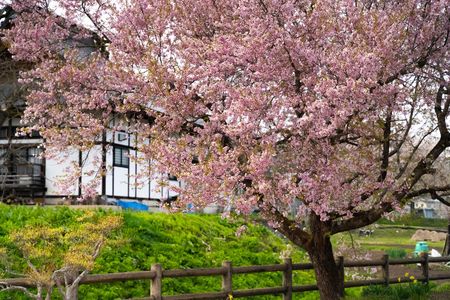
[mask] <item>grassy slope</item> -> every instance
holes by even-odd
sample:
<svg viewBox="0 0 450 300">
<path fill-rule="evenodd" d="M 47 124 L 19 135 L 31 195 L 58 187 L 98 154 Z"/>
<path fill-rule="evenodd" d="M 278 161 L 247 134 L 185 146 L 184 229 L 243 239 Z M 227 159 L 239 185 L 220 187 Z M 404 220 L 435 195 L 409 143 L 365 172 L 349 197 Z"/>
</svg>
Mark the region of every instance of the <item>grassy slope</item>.
<svg viewBox="0 0 450 300">
<path fill-rule="evenodd" d="M 159 262 L 165 269 L 207 267 L 220 266 L 223 260 L 231 260 L 235 266 L 244 265 L 280 263 L 279 253 L 286 248 L 287 243 L 262 226 L 248 224 L 248 231 L 240 238 L 235 236 L 236 229 L 244 223 L 241 221 L 229 222 L 217 216 L 175 214 L 175 215 L 126 212 L 124 215 L 125 225 L 116 237 L 119 241 L 107 246 L 98 259 L 96 268 L 93 273 L 108 273 L 150 269 L 151 264 Z M 74 222 L 75 217 L 83 213 L 79 210 L 45 208 L 15 207 L 0 205 L 0 244 L 11 246 L 6 236 L 10 231 L 31 223 L 48 223 L 57 226 L 63 226 Z M 148 295 L 149 285 L 147 281 L 130 282 L 101 285 L 81 286 L 80 299 L 109 299 L 143 297 Z M 220 277 L 163 280 L 164 294 L 189 293 L 203 291 L 220 290 Z M 281 273 L 262 273 L 253 275 L 240 275 L 233 278 L 233 288 L 249 288 L 274 286 L 281 283 Z M 313 281 L 312 272 L 295 272 L 294 279 L 297 283 L 309 283 Z M 306 260 L 304 252 L 296 250 L 292 254 L 294 262 Z M 0 299 L 19 299 L 19 294 L 8 294 L 0 293 Z M 316 298 L 316 294 L 310 293 L 301 296 L 311 299 Z M 278 299 L 279 297 L 262 297 L 258 299 Z M 12 258 L 18 261 L 18 253 L 14 253 Z M 17 262 L 16 268 L 21 268 Z"/>
</svg>

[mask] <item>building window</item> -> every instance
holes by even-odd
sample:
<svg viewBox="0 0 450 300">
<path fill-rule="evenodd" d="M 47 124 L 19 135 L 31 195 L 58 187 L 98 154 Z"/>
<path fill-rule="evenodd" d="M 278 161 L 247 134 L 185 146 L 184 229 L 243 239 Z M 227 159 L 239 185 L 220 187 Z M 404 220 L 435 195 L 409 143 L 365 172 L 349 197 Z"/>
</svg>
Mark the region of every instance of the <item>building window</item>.
<svg viewBox="0 0 450 300">
<path fill-rule="evenodd" d="M 18 139 L 23 138 L 21 139 L 32 138 L 42 138 L 39 132 L 34 130 L 32 130 L 30 134 L 28 134 L 16 136 L 16 134 L 21 128 L 22 127 L 13 126 L 11 127 L 0 127 L 0 139 L 6 139 L 11 138 Z"/>
<path fill-rule="evenodd" d="M 126 133 L 120 132 L 117 134 L 117 137 L 118 141 L 124 141 L 128 139 L 128 137 Z"/>
<path fill-rule="evenodd" d="M 0 127 L 0 139 L 7 139 L 9 135 L 8 132 L 8 127 Z"/>
<path fill-rule="evenodd" d="M 8 153 L 7 149 L 3 148 L 0 148 L 0 174 L 7 174 L 8 172 L 7 163 L 7 159 Z"/>
<path fill-rule="evenodd" d="M 114 166 L 128 168 L 129 166 L 129 149 L 121 147 L 114 147 L 113 164 Z"/>
<path fill-rule="evenodd" d="M 42 138 L 42 137 L 39 132 L 40 131 L 32 130 L 30 136 L 32 138 Z"/>
<path fill-rule="evenodd" d="M 168 179 L 171 181 L 177 181 L 177 177 L 176 176 L 172 174 L 168 174 Z"/>
</svg>

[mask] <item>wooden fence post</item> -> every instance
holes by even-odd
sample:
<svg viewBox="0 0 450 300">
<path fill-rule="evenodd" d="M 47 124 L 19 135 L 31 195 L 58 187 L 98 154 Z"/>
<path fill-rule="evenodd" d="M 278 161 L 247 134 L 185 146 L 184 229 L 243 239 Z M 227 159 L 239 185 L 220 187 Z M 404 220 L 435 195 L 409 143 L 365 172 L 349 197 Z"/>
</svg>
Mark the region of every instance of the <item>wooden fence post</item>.
<svg viewBox="0 0 450 300">
<path fill-rule="evenodd" d="M 422 267 L 422 271 L 424 278 L 425 276 L 424 283 L 428 284 L 429 282 L 429 260 L 428 253 L 425 252 L 423 258 L 423 262 L 421 263 Z"/>
<path fill-rule="evenodd" d="M 155 272 L 155 276 L 151 281 L 150 296 L 155 300 L 161 300 L 162 298 L 162 268 L 160 264 L 153 264 L 150 270 Z"/>
<path fill-rule="evenodd" d="M 283 286 L 286 290 L 283 294 L 283 300 L 292 300 L 292 259 L 290 258 L 285 258 L 284 261 L 286 268 L 283 273 Z"/>
<path fill-rule="evenodd" d="M 342 297 L 344 297 L 344 283 L 345 279 L 344 262 L 344 257 L 339 255 L 337 264 L 338 268 L 339 276 L 339 280 L 340 290 L 342 294 L 339 295 Z"/>
<path fill-rule="evenodd" d="M 226 268 L 226 272 L 225 273 L 222 277 L 222 290 L 228 295 L 232 295 L 232 263 L 229 261 L 225 261 L 222 263 L 222 267 Z"/>
<path fill-rule="evenodd" d="M 389 255 L 385 254 L 384 256 L 383 254 L 383 263 L 382 268 L 383 278 L 385 282 L 385 286 L 389 286 L 390 273 L 389 270 Z"/>
</svg>

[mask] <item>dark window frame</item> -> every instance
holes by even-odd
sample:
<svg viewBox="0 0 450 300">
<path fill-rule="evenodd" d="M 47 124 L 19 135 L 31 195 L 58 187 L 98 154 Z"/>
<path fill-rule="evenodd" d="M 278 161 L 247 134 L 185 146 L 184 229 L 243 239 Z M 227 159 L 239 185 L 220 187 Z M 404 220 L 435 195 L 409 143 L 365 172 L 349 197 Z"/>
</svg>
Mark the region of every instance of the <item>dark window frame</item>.
<svg viewBox="0 0 450 300">
<path fill-rule="evenodd" d="M 0 139 L 8 139 L 10 134 L 9 133 L 9 128 L 5 126 L 1 127 L 0 128 Z"/>
<path fill-rule="evenodd" d="M 17 139 L 42 139 L 42 137 L 38 131 L 32 130 L 30 134 L 16 136 L 17 131 L 24 127 L 22 126 L 1 126 L 0 129 L 0 139 L 10 139 L 8 138 Z"/>
<path fill-rule="evenodd" d="M 113 148 L 113 166 L 116 167 L 129 168 L 130 164 L 130 149 L 125 147 L 115 146 Z M 120 154 L 118 155 L 116 155 L 116 151 L 120 152 Z M 117 161 L 117 160 L 120 156 L 120 161 Z"/>
<path fill-rule="evenodd" d="M 128 133 L 124 132 L 118 132 L 117 135 L 117 140 L 120 142 L 127 141 L 128 139 Z"/>
</svg>

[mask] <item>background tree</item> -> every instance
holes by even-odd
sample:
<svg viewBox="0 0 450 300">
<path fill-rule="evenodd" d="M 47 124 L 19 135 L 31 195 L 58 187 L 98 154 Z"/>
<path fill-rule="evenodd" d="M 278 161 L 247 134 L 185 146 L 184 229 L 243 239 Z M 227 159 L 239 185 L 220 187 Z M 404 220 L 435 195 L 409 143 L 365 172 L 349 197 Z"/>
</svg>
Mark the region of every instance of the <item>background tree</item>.
<svg viewBox="0 0 450 300">
<path fill-rule="evenodd" d="M 91 211 L 87 211 L 78 219 L 79 223 L 75 226 L 63 228 L 54 228 L 49 225 L 40 224 L 29 226 L 11 233 L 10 238 L 22 255 L 27 267 L 24 275 L 12 271 L 8 263 L 8 256 L 5 249 L 0 249 L 0 257 L 5 268 L 4 273 L 26 277 L 31 283 L 37 287 L 37 294 L 33 293 L 25 287 L 12 285 L 6 282 L 0 282 L 0 291 L 18 290 L 23 292 L 30 297 L 37 300 L 50 299 L 54 288 L 57 288 L 64 300 L 77 300 L 79 282 L 93 269 L 95 261 L 113 230 L 121 226 L 122 218 L 116 215 L 100 216 Z"/>
<path fill-rule="evenodd" d="M 418 187 L 411 196 L 415 196 L 413 195 L 416 194 L 420 197 L 429 197 L 433 199 L 437 200 L 448 208 L 446 210 L 448 219 L 447 237 L 446 238 L 442 255 L 446 256 L 450 255 L 450 186 L 449 181 L 450 167 L 450 155 L 444 155 L 434 162 L 433 168 L 431 169 L 430 173 L 423 177 L 417 185 Z M 432 187 L 438 185 L 442 187 L 442 191 L 437 191 Z"/>
<path fill-rule="evenodd" d="M 23 82 L 29 85 L 28 106 L 24 119 L 41 133 L 54 150 L 65 149 L 69 146 L 87 149 L 109 127 L 112 118 L 119 117 L 130 132 L 138 135 L 138 147 L 159 171 L 176 175 L 186 182 L 179 203 L 188 202 L 201 206 L 211 203 L 232 204 L 240 214 L 259 208 L 262 216 L 294 243 L 307 251 L 314 266 L 320 293 L 323 299 L 338 299 L 342 293 L 330 240 L 331 235 L 371 224 L 387 213 L 403 206 L 413 195 L 432 190 L 437 193 L 448 189 L 448 185 L 429 186 L 427 191 L 421 191 L 415 186 L 423 176 L 430 173 L 433 162 L 442 155 L 450 145 L 448 122 L 449 106 L 449 11 L 447 1 L 438 0 L 286 1 L 256 0 L 252 1 L 82 0 L 17 0 L 12 3 L 17 15 L 12 29 L 4 33 L 15 59 L 31 60 L 37 68 L 23 74 Z M 92 36 L 96 32 L 98 52 L 88 53 L 70 41 Z M 302 203 L 296 216 L 289 216 L 289 207 L 295 200 Z M 420 150 L 429 141 L 434 144 L 422 155 Z"/>
</svg>

